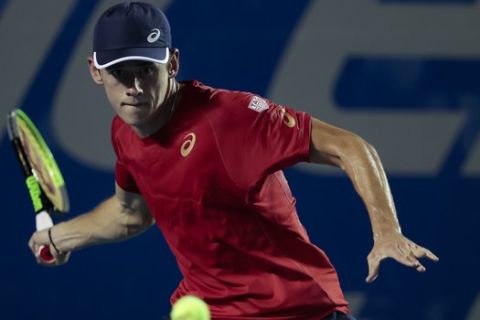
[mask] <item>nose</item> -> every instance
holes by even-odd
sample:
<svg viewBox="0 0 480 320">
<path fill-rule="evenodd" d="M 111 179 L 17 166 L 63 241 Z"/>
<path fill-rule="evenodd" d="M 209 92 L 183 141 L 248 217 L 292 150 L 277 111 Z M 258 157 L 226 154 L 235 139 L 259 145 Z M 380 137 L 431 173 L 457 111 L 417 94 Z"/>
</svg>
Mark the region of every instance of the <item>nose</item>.
<svg viewBox="0 0 480 320">
<path fill-rule="evenodd" d="M 127 89 L 127 96 L 132 96 L 134 97 L 139 96 L 143 94 L 143 89 L 141 88 L 139 79 L 137 77 L 133 77 L 133 78 L 129 85 Z"/>
</svg>

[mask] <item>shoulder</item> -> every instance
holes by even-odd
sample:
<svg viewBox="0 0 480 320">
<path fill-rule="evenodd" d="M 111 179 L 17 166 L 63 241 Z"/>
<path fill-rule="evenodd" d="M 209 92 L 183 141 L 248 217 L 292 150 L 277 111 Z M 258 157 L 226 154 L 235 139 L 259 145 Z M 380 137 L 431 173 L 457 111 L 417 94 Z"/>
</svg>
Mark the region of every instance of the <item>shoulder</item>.
<svg viewBox="0 0 480 320">
<path fill-rule="evenodd" d="M 185 93 L 182 99 L 182 105 L 184 110 L 189 112 L 182 112 L 187 120 L 184 122 L 193 121 L 204 121 L 210 125 L 214 131 L 221 131 L 228 129 L 240 128 L 242 123 L 249 123 L 255 119 L 261 111 L 268 109 L 268 101 L 250 92 L 238 91 L 212 87 L 197 81 L 184 82 L 185 86 Z"/>
<path fill-rule="evenodd" d="M 229 123 L 231 121 L 241 121 L 247 119 L 254 119 L 261 113 L 267 110 L 272 106 L 272 102 L 262 97 L 251 92 L 232 90 L 220 88 L 204 87 L 205 92 L 208 93 L 209 117 L 214 122 L 220 121 L 225 124 Z"/>
<path fill-rule="evenodd" d="M 218 129 L 225 130 L 229 132 L 233 129 L 237 129 L 242 132 L 263 119 L 270 119 L 269 113 L 275 109 L 275 105 L 269 100 L 250 92 L 223 90 L 219 90 L 214 100 L 216 105 L 215 111 L 212 115 L 211 119 L 214 126 Z"/>
<path fill-rule="evenodd" d="M 209 107 L 216 110 L 219 109 L 223 110 L 227 109 L 230 111 L 243 108 L 248 108 L 250 101 L 255 97 L 256 101 L 265 100 L 257 96 L 253 93 L 212 87 L 204 84 L 198 81 L 190 81 L 185 83 L 188 89 L 190 101 L 194 101 L 197 106 Z"/>
<path fill-rule="evenodd" d="M 295 113 L 294 109 L 287 106 L 279 105 L 268 99 L 251 92 L 231 90 L 211 87 L 203 84 L 197 81 L 187 83 L 189 95 L 188 102 L 189 110 L 193 110 L 198 117 L 197 118 L 207 119 L 209 123 L 215 131 L 222 132 L 229 132 L 238 131 L 233 129 L 238 129 L 243 132 L 247 128 L 260 123 L 275 123 L 278 119 L 283 120 L 283 118 Z"/>
<path fill-rule="evenodd" d="M 264 98 L 261 97 L 249 92 L 229 90 L 225 89 L 216 89 L 214 94 L 212 98 L 213 102 L 219 107 L 226 111 L 236 113 L 244 113 L 248 114 L 255 110 L 251 108 L 251 102 L 259 102 L 263 101 L 266 107 L 268 107 L 267 102 Z"/>
</svg>

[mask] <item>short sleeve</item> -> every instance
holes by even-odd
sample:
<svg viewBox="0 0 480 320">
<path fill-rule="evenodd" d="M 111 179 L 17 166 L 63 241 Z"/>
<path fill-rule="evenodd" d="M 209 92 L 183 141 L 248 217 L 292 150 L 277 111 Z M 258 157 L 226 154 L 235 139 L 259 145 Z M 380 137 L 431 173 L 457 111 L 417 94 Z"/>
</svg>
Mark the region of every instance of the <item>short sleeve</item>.
<svg viewBox="0 0 480 320">
<path fill-rule="evenodd" d="M 310 139 L 311 131 L 311 118 L 308 113 L 297 111 L 292 108 L 276 104 L 266 99 L 247 93 L 239 93 L 230 95 L 226 95 L 220 99 L 223 106 L 214 124 L 213 124 L 220 151 L 227 171 L 232 179 L 242 190 L 247 191 L 253 188 L 269 174 L 300 162 L 309 160 Z"/>
<path fill-rule="evenodd" d="M 116 116 L 112 123 L 111 139 L 112 145 L 116 155 L 115 172 L 115 180 L 119 187 L 128 192 L 140 193 L 137 185 L 133 177 L 128 170 L 122 158 L 122 151 L 120 146 L 117 141 L 118 128 L 120 120 Z"/>
</svg>

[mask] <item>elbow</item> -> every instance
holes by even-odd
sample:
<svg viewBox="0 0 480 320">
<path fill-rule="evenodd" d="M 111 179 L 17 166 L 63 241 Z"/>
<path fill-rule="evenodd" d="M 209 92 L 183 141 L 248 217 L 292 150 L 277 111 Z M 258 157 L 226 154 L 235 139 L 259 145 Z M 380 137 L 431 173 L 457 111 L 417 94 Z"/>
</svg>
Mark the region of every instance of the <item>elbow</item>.
<svg viewBox="0 0 480 320">
<path fill-rule="evenodd" d="M 357 150 L 358 150 L 363 153 L 367 153 L 372 155 L 377 156 L 377 152 L 373 145 L 372 145 L 361 137 L 357 135 L 354 134 L 354 143 L 353 141 L 354 149 Z"/>
<path fill-rule="evenodd" d="M 379 159 L 379 156 L 377 151 L 375 147 L 361 137 L 357 136 L 358 143 L 359 147 L 361 153 L 366 156 L 370 159 L 375 160 Z"/>
<path fill-rule="evenodd" d="M 352 132 L 329 125 L 319 120 L 313 119 L 310 152 L 310 161 L 315 163 L 333 165 L 345 171 L 348 166 L 353 166 L 360 161 L 364 160 L 366 156 L 376 158 L 377 154 L 373 146 L 359 136 Z"/>
<path fill-rule="evenodd" d="M 343 139 L 340 150 L 338 151 L 339 155 L 340 163 L 339 167 L 345 171 L 349 167 L 354 166 L 360 162 L 364 159 L 370 159 L 371 161 L 378 158 L 378 154 L 375 148 L 363 138 L 353 133 L 347 133 Z"/>
</svg>

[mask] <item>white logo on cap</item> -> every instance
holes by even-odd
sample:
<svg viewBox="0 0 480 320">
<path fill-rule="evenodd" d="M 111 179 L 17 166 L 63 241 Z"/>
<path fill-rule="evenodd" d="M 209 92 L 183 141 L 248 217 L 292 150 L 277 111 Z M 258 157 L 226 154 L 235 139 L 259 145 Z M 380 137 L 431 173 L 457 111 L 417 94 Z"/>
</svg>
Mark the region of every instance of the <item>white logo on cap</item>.
<svg viewBox="0 0 480 320">
<path fill-rule="evenodd" d="M 159 29 L 155 28 L 153 29 L 152 29 L 150 34 L 148 35 L 147 40 L 150 43 L 156 42 L 160 37 L 161 33 Z"/>
</svg>

